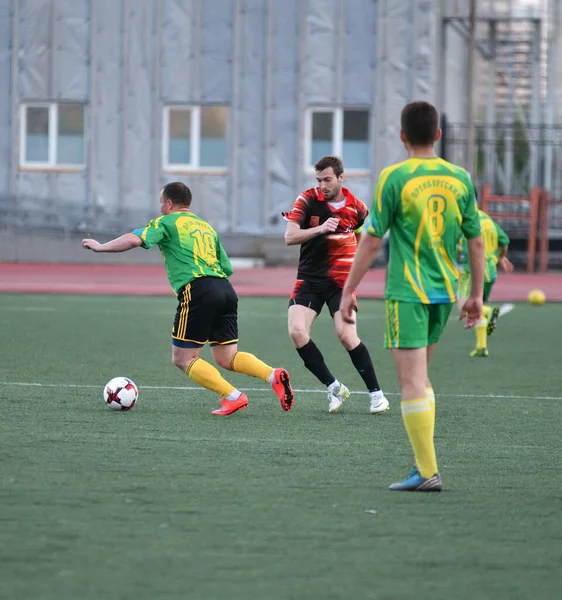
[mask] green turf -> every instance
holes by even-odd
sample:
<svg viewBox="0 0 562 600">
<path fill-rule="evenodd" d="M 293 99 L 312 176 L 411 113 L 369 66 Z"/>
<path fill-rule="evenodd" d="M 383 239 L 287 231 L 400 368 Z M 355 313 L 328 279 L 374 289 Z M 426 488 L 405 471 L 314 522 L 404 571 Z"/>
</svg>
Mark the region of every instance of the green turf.
<svg viewBox="0 0 562 600">
<path fill-rule="evenodd" d="M 311 392 L 321 387 L 301 365 L 286 333 L 286 299 L 240 299 L 241 347 L 291 371 L 297 394 L 294 410 L 286 415 L 264 383 L 234 374 L 230 380 L 241 388 L 251 388 L 249 409 L 226 419 L 210 416 L 218 402 L 210 392 L 186 389 L 193 384 L 171 365 L 169 332 L 176 303 L 173 298 L 2 295 L 0 299 L 0 542 L 0 598 L 8 600 L 140 600 L 481 599 L 559 598 L 562 568 L 560 464 L 562 373 L 559 362 L 562 304 L 533 308 L 522 304 L 498 323 L 487 359 L 469 359 L 475 338 L 452 319 L 435 356 L 432 375 L 437 394 L 437 450 L 446 491 L 434 495 L 389 493 L 385 486 L 406 474 L 412 461 L 399 410 L 396 377 L 390 354 L 382 350 L 383 304 L 361 300 L 360 333 L 374 355 L 382 384 L 391 399 L 391 413 L 381 417 L 369 416 L 367 394 L 353 394 L 341 413 L 329 416 L 325 394 Z M 364 390 L 337 338 L 325 313 L 312 330 L 334 373 L 356 392 Z M 131 377 L 141 387 L 139 404 L 127 414 L 107 410 L 101 399 L 102 384 L 117 374 Z"/>
</svg>

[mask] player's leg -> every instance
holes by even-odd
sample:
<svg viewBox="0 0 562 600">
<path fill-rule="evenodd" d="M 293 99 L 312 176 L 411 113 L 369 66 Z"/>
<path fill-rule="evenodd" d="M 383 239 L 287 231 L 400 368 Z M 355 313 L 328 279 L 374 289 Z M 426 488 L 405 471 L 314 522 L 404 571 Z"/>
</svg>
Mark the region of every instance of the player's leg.
<svg viewBox="0 0 562 600">
<path fill-rule="evenodd" d="M 349 390 L 333 376 L 326 364 L 323 355 L 310 336 L 311 327 L 321 310 L 325 299 L 305 281 L 298 280 L 289 301 L 288 318 L 288 331 L 294 345 L 306 368 L 323 384 L 328 388 L 328 396 L 330 404 L 332 397 L 338 394 L 344 399 L 349 396 Z"/>
<path fill-rule="evenodd" d="M 430 404 L 430 408 L 433 416 L 434 425 L 435 423 L 436 407 L 435 398 L 435 394 L 433 386 L 428 375 L 426 381 L 426 385 L 425 389 L 427 398 Z M 435 349 L 438 343 L 433 343 L 428 346 L 427 351 L 427 363 L 428 367 Z"/>
<path fill-rule="evenodd" d="M 475 350 L 471 352 L 471 357 L 488 357 L 487 338 L 489 334 L 488 331 L 492 334 L 495 329 L 499 311 L 499 309 L 490 307 L 487 303 L 493 284 L 489 282 L 484 282 L 483 312 L 483 316 L 481 321 L 475 326 L 476 344 Z M 493 317 L 493 323 L 490 325 L 491 320 Z"/>
<path fill-rule="evenodd" d="M 432 414 L 434 430 L 435 428 L 436 407 L 435 398 L 435 394 L 433 386 L 430 380 L 428 375 L 426 379 L 425 391 L 427 400 L 429 401 L 430 410 Z M 429 370 L 429 364 L 437 344 L 433 344 L 427 347 L 427 359 L 426 361 Z M 419 470 L 418 469 L 416 464 L 408 476 L 419 474 Z"/>
<path fill-rule="evenodd" d="M 391 485 L 389 489 L 396 491 L 437 491 L 441 489 L 441 481 L 438 473 L 433 436 L 434 428 L 434 415 L 426 390 L 428 382 L 427 367 L 429 339 L 429 310 L 426 305 L 386 300 L 386 319 L 385 346 L 393 349 L 393 356 L 397 370 L 401 393 L 401 409 L 404 423 L 415 457 L 416 466 L 402 482 Z"/>
<path fill-rule="evenodd" d="M 447 323 L 453 307 L 453 303 L 444 303 L 442 304 L 435 304 L 428 307 L 429 316 L 428 331 L 427 363 L 428 367 L 431 359 Z M 435 416 L 436 412 L 435 393 L 428 375 L 426 381 L 426 396 L 429 401 L 433 419 L 433 428 L 435 425 Z"/>
<path fill-rule="evenodd" d="M 370 402 L 370 410 L 371 414 L 380 414 L 386 412 L 389 408 L 389 403 L 381 389 L 379 384 L 374 366 L 368 349 L 360 339 L 357 333 L 357 325 L 356 321 L 357 309 L 356 304 L 354 314 L 355 318 L 353 323 L 348 323 L 344 321 L 339 308 L 341 300 L 341 290 L 329 296 L 328 305 L 333 321 L 337 336 L 339 340 L 347 351 L 354 366 L 366 385 L 369 394 Z"/>
<path fill-rule="evenodd" d="M 489 298 L 493 289 L 495 281 L 484 284 L 484 299 L 483 314 L 487 321 L 487 336 L 491 335 L 495 332 L 500 314 L 500 308 L 491 306 L 488 303 Z"/>
<path fill-rule="evenodd" d="M 237 313 L 238 297 L 229 282 L 224 286 L 224 305 L 221 311 L 214 319 L 210 332 L 210 343 L 213 356 L 217 364 L 223 368 L 257 378 L 269 383 L 280 401 L 283 410 L 288 411 L 292 408 L 294 397 L 290 381 L 289 373 L 284 368 L 273 368 L 249 352 L 242 352 L 238 350 L 238 322 Z"/>
<path fill-rule="evenodd" d="M 178 304 L 172 334 L 172 361 L 179 368 L 192 380 L 203 387 L 218 394 L 224 399 L 233 403 L 228 406 L 232 409 L 227 412 L 214 414 L 230 414 L 247 406 L 248 402 L 247 397 L 226 380 L 212 364 L 199 357 L 202 348 L 207 342 L 215 313 L 220 307 L 221 298 L 213 288 L 212 278 L 201 278 L 185 286 L 178 295 Z"/>
</svg>

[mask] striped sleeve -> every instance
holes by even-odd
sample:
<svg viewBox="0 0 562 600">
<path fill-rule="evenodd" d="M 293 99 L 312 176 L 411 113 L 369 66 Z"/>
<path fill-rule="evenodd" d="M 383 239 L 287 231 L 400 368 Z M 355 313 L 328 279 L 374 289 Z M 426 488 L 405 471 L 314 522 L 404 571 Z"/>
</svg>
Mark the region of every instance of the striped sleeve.
<svg viewBox="0 0 562 600">
<path fill-rule="evenodd" d="M 290 211 L 282 213 L 285 220 L 297 223 L 302 227 L 307 221 L 310 204 L 310 190 L 307 191 L 299 195 L 294 203 L 292 208 Z"/>
<path fill-rule="evenodd" d="M 166 236 L 166 229 L 159 224 L 162 217 L 160 217 L 152 220 L 143 228 L 136 229 L 131 233 L 133 233 L 142 239 L 142 247 L 148 249 L 161 242 Z"/>
</svg>

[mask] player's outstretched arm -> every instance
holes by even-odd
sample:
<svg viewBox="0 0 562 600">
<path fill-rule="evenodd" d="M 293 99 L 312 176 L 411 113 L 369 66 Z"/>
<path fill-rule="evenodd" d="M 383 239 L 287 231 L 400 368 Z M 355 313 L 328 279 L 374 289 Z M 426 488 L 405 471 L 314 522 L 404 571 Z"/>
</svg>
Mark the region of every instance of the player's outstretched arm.
<svg viewBox="0 0 562 600">
<path fill-rule="evenodd" d="M 353 293 L 371 266 L 378 253 L 382 243 L 382 238 L 376 237 L 368 234 L 362 236 L 360 241 L 352 264 L 351 269 L 343 289 L 340 307 L 343 319 L 349 323 L 354 323 L 353 306 Z"/>
<path fill-rule="evenodd" d="M 93 239 L 82 239 L 82 247 L 85 249 L 89 249 L 95 252 L 123 252 L 142 245 L 142 241 L 140 237 L 132 233 L 128 233 L 103 244 L 101 244 Z"/>
</svg>

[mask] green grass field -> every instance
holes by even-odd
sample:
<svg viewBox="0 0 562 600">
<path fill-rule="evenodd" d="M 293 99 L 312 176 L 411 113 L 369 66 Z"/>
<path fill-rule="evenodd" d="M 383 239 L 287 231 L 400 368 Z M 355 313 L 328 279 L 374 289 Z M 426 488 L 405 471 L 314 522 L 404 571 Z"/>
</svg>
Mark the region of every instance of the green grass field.
<svg viewBox="0 0 562 600">
<path fill-rule="evenodd" d="M 534 308 L 522 304 L 502 319 L 490 343 L 490 359 L 469 359 L 475 336 L 451 319 L 435 357 L 431 376 L 437 393 L 437 452 L 445 488 L 442 494 L 399 494 L 386 491 L 387 484 L 402 478 L 413 464 L 400 413 L 396 377 L 390 353 L 382 350 L 383 303 L 360 301 L 359 331 L 376 361 L 378 375 L 391 401 L 391 412 L 378 418 L 368 414 L 368 397 L 344 350 L 337 341 L 327 314 L 322 314 L 312 333 L 335 374 L 355 392 L 338 415 L 328 415 L 325 393 L 301 364 L 286 333 L 286 298 L 241 298 L 240 345 L 273 365 L 289 368 L 297 394 L 294 410 L 285 414 L 265 383 L 234 374 L 229 379 L 250 395 L 250 409 L 225 419 L 211 416 L 218 398 L 194 385 L 170 364 L 170 334 L 175 298 L 2 295 L 0 299 L 0 482 L 0 598 L 14 600 L 172 600 L 202 600 L 547 599 L 560 597 L 562 581 L 562 497 L 560 473 L 562 377 L 560 346 L 561 304 Z M 131 412 L 109 411 L 101 400 L 104 382 L 117 375 L 130 376 L 140 387 L 139 403 Z"/>
</svg>

